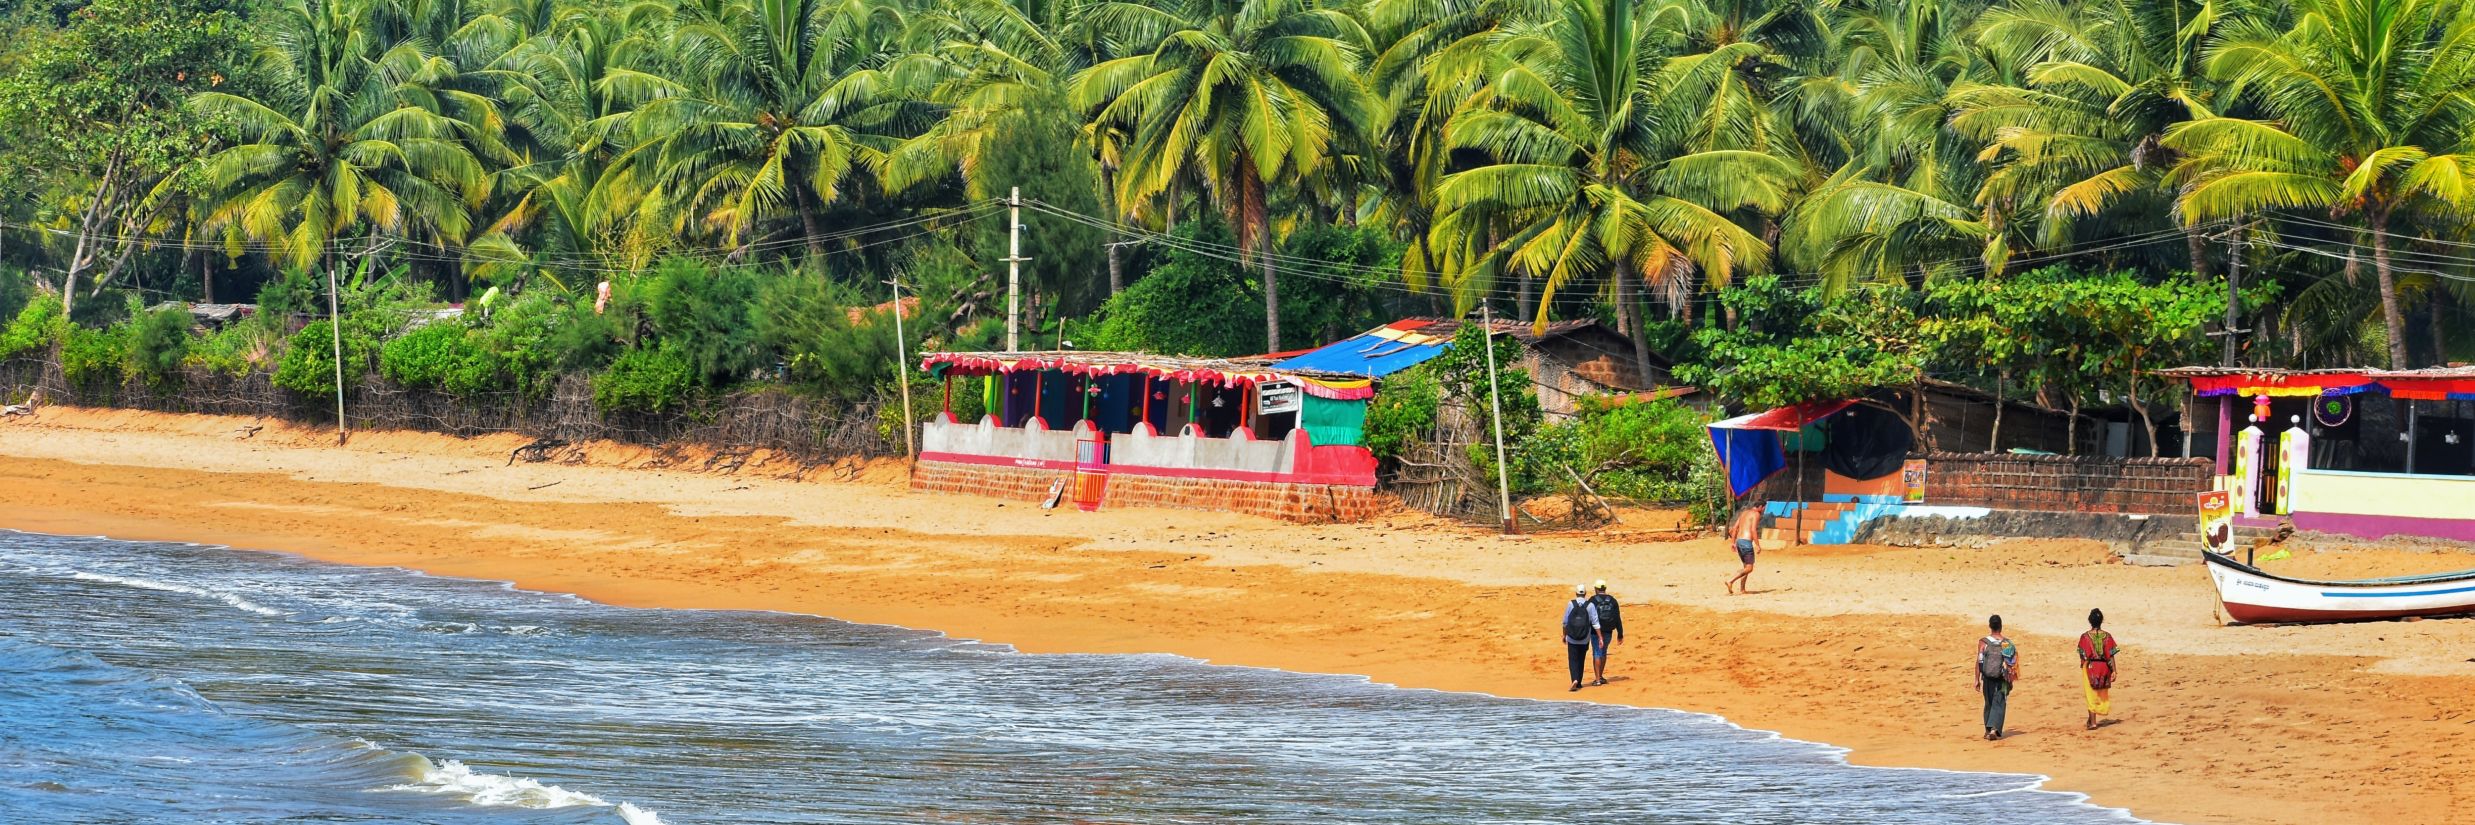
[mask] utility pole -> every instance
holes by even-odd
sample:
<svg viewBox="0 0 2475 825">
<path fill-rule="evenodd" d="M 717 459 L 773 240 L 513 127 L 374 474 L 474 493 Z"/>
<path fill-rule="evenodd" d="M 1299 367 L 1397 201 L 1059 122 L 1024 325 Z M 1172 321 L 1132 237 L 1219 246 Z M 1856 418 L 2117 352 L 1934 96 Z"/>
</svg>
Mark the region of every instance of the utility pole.
<svg viewBox="0 0 2475 825">
<path fill-rule="evenodd" d="M 897 368 L 896 377 L 901 396 L 907 459 L 916 461 L 917 453 L 915 437 L 916 418 L 914 417 L 908 379 L 907 337 L 904 331 L 902 295 L 898 280 L 889 280 L 885 282 L 892 287 L 894 297 L 893 308 L 897 339 Z"/>
<path fill-rule="evenodd" d="M 1020 231 L 1022 227 L 1020 212 L 1021 202 L 1019 186 L 1011 187 L 1008 200 L 1009 208 L 1009 255 L 1006 259 L 1009 265 L 1008 284 L 1007 348 L 1009 352 L 1020 352 L 1020 263 L 1027 259 L 1021 255 Z"/>
<path fill-rule="evenodd" d="M 339 446 L 347 442 L 348 436 L 346 417 L 340 329 L 342 320 L 340 314 L 339 288 L 334 266 L 328 265 L 326 274 L 329 282 L 330 314 L 330 327 L 332 335 L 334 376 L 337 414 L 337 433 Z M 366 257 L 359 263 L 366 268 Z"/>
<path fill-rule="evenodd" d="M 1494 354 L 1491 309 L 1482 300 L 1482 344 L 1486 350 L 1495 452 L 1498 467 L 1499 487 L 1499 504 L 1503 533 L 1507 535 L 1517 534 L 1518 529 L 1509 500 L 1508 470 L 1501 418 L 1500 388 L 1498 384 L 1496 359 Z"/>
</svg>

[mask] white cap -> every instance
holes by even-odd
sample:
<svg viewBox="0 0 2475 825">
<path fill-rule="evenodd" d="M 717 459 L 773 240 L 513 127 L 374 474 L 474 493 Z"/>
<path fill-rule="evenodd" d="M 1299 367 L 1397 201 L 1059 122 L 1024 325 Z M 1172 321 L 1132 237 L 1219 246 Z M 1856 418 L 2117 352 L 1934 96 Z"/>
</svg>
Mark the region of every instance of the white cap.
<svg viewBox="0 0 2475 825">
<path fill-rule="evenodd" d="M 1577 584 L 1574 589 L 1575 594 L 1576 596 L 1587 595 L 1589 586 Z"/>
</svg>

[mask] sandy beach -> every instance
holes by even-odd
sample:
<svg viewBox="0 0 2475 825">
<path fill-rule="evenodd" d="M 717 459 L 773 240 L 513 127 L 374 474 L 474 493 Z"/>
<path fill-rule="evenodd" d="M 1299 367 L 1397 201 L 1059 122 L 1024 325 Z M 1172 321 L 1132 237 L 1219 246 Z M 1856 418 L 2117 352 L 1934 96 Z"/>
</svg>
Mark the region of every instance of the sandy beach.
<svg viewBox="0 0 2475 825">
<path fill-rule="evenodd" d="M 1144 509 L 1092 514 L 906 490 L 900 463 L 808 468 L 756 458 L 730 471 L 703 453 L 595 445 L 546 463 L 508 462 L 522 438 L 364 432 L 338 448 L 330 432 L 246 419 L 55 408 L 0 424 L 0 528 L 201 542 L 490 579 L 622 605 L 783 610 L 932 629 L 1040 652 L 1170 652 L 1221 663 L 1367 676 L 1397 686 L 1685 709 L 1848 749 L 1857 764 L 2028 773 L 2151 820 L 2249 823 L 2462 821 L 2475 787 L 2475 619 L 2299 627 L 2221 627 L 2203 570 L 2116 565 L 2096 542 L 2009 542 L 1979 549 L 1797 548 L 1766 554 L 1748 597 L 1720 592 L 1736 561 L 1715 537 L 1681 540 L 1644 514 L 1637 529 L 1509 539 L 1409 512 L 1358 525 L 1300 526 L 1229 514 Z M 1572 583 L 1600 578 L 1625 602 L 1629 639 L 1616 651 L 1610 685 L 1567 694 L 1553 620 Z M 2012 739 L 1981 740 L 1967 659 L 1985 613 L 2001 613 L 2023 648 L 2023 681 L 2012 701 Z M 2126 646 L 2113 726 L 2084 732 L 2071 642 L 2094 606 Z M 2367 576 L 2475 567 L 2466 553 L 2306 548 L 2272 568 L 2306 575 Z"/>
</svg>

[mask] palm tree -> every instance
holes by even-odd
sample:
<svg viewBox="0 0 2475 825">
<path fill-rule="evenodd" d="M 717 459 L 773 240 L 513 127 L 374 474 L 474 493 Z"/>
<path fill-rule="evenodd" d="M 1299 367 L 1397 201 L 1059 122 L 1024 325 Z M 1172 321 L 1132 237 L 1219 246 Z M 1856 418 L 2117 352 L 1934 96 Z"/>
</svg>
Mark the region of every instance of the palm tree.
<svg viewBox="0 0 2475 825">
<path fill-rule="evenodd" d="M 1326 173 L 1336 157 L 1362 137 L 1376 120 L 1378 105 L 1356 75 L 1366 40 L 1355 20 L 1340 10 L 1316 8 L 1300 0 L 1183 0 L 1150 5 L 1115 1 L 1093 7 L 1094 23 L 1129 45 L 1129 55 L 1099 63 L 1075 76 L 1070 101 L 1099 127 L 1124 129 L 1130 136 L 1115 179 L 1117 203 L 1138 205 L 1198 182 L 1237 230 L 1241 250 L 1260 259 L 1269 350 L 1282 350 L 1270 199 L 1276 188 Z"/>
<path fill-rule="evenodd" d="M 470 228 L 472 209 L 490 194 L 490 176 L 470 145 L 490 141 L 484 127 L 446 114 L 451 103 L 435 86 L 454 77 L 454 66 L 407 43 L 383 48 L 362 31 L 362 3 L 290 1 L 257 18 L 268 30 L 262 68 L 273 90 L 261 101 L 222 92 L 200 93 L 191 104 L 210 115 L 228 119 L 239 131 L 241 142 L 198 161 L 206 205 L 200 227 L 223 235 L 234 248 L 244 239 L 275 245 L 278 264 L 309 267 L 330 254 L 336 238 L 365 231 L 373 243 L 380 234 L 430 233 L 450 243 L 460 243 Z"/>
<path fill-rule="evenodd" d="M 794 216 L 811 257 L 824 254 L 818 210 L 871 180 L 874 169 L 903 133 L 925 126 L 923 116 L 884 69 L 904 28 L 898 8 L 872 0 L 725 0 L 719 3 L 683 3 L 673 42 L 674 82 L 686 92 L 654 99 L 637 110 L 632 123 L 641 141 L 615 161 L 639 202 L 636 231 L 677 236 L 694 226 L 719 233 L 726 245 L 745 250 L 767 232 L 766 221 Z"/>
<path fill-rule="evenodd" d="M 2372 246 L 2391 369 L 2406 368 L 2405 325 L 2391 259 L 2392 226 L 2418 212 L 2463 209 L 2475 199 L 2475 67 L 2475 7 L 2448 0 L 2294 0 L 2295 24 L 2288 30 L 2254 19 L 2238 24 L 2208 52 L 2208 71 L 2260 105 L 2270 118 L 2207 117 L 2171 129 L 2164 144 L 2191 156 L 2176 170 L 2183 187 L 2177 206 L 2186 225 L 2278 211 L 2311 209 L 2358 220 Z"/>
<path fill-rule="evenodd" d="M 2139 4 L 2080 4 L 2049 0 L 2032 1 L 1989 9 L 1976 27 L 1975 41 L 2011 65 L 2026 67 L 2021 82 L 1977 85 L 1954 92 L 1956 131 L 1986 146 L 1978 158 L 1993 166 L 1978 194 L 1978 204 L 2016 204 L 2037 223 L 2037 242 L 2048 247 L 2065 243 L 2082 222 L 2110 218 L 2111 229 L 2137 231 L 2161 217 L 2174 196 L 2165 174 L 2178 159 L 2159 142 L 2170 127 L 2214 114 L 2220 84 L 2205 75 L 2202 48 L 2237 9 L 2220 1 L 2172 0 Z M 2202 230 L 2188 229 L 2185 234 L 2190 270 L 2205 277 L 2209 270 Z"/>
<path fill-rule="evenodd" d="M 1472 273 L 1526 272 L 1544 280 L 1536 322 L 1546 323 L 1556 291 L 1589 278 L 1616 289 L 1617 308 L 1631 323 L 1638 365 L 1648 374 L 1647 343 L 1633 290 L 1646 280 L 1679 301 L 1694 274 L 1719 285 L 1767 265 L 1769 250 L 1762 239 L 1730 218 L 1731 211 L 1770 216 L 1783 209 L 1800 172 L 1793 163 L 1761 149 L 1720 143 L 1730 131 L 1679 127 L 1662 115 L 1687 101 L 1706 101 L 1730 62 L 1759 56 L 1760 45 L 1737 42 L 1689 60 L 1658 61 L 1652 46 L 1667 34 L 1635 17 L 1632 3 L 1564 0 L 1555 19 L 1502 45 L 1519 58 L 1489 82 L 1482 96 L 1451 118 L 1448 145 L 1485 154 L 1487 163 L 1445 176 L 1435 192 L 1440 215 L 1432 234 L 1448 238 L 1488 232 L 1492 221 L 1504 220 L 1511 230 L 1466 267 Z M 1464 307 L 1490 285 L 1465 281 L 1459 291 Z"/>
</svg>

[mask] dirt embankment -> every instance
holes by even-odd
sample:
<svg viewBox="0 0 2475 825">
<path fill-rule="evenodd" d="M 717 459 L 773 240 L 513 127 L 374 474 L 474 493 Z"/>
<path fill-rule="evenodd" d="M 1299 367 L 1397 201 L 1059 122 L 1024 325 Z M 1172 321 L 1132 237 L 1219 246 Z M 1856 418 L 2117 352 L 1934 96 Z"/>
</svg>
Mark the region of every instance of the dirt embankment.
<svg viewBox="0 0 2475 825">
<path fill-rule="evenodd" d="M 1580 692 L 1579 699 L 1719 713 L 1743 725 L 1848 747 L 1857 763 L 2049 774 L 2052 784 L 2156 820 L 2248 823 L 2463 821 L 2475 786 L 2475 620 L 2265 628 L 2221 627 L 2201 570 L 2123 567 L 2090 542 L 2017 542 L 1986 549 L 1797 548 L 1765 555 L 1750 597 L 1720 593 L 1734 555 L 1715 540 L 1651 541 L 1652 533 L 1505 539 L 1408 513 L 1357 526 L 1296 526 L 1225 514 L 1141 510 L 1090 514 L 907 491 L 899 464 L 805 469 L 757 457 L 726 473 L 695 452 L 590 446 L 547 463 L 507 463 L 521 439 L 364 432 L 340 449 L 328 433 L 237 419 L 50 408 L 0 425 L 0 526 L 39 531 L 209 542 L 495 579 L 627 605 L 785 610 L 937 629 L 1038 651 L 1172 652 L 1225 663 L 1364 675 L 1397 685 L 1567 699 L 1553 620 L 1572 583 L 1605 577 L 1626 604 L 1629 638 L 1617 651 L 1611 685 Z M 2024 649 L 2024 681 L 2012 703 L 2012 739 L 1979 739 L 1967 655 L 1986 613 L 2001 613 Z M 2103 607 L 2127 648 L 2115 700 L 2119 724 L 2084 732 L 2070 645 L 2090 607 Z M 2315 574 L 2374 575 L 2475 566 L 2467 556 L 2399 551 L 2306 552 L 2284 565 Z"/>
</svg>

